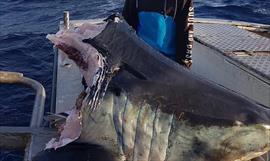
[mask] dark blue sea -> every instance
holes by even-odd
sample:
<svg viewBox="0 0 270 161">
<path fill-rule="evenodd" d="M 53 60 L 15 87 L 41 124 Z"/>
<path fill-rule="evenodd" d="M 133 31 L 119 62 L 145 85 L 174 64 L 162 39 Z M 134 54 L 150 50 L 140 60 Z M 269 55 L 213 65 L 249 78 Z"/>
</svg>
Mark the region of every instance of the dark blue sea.
<svg viewBox="0 0 270 161">
<path fill-rule="evenodd" d="M 70 11 L 71 19 L 84 19 L 99 18 L 107 16 L 115 12 L 120 12 L 124 2 L 124 0 L 35 0 L 0 0 L 0 70 L 21 72 L 26 76 L 35 79 L 44 85 L 47 95 L 45 108 L 47 112 L 50 105 L 52 86 L 53 60 L 53 54 L 52 44 L 45 38 L 48 33 L 54 33 L 57 31 L 59 22 L 62 19 L 63 11 L 67 10 Z M 195 0 L 195 13 L 196 17 L 215 18 L 253 22 L 259 23 L 270 24 L 270 0 Z M 16 85 L 0 85 L 0 126 L 6 125 L 13 126 L 27 126 L 30 121 L 34 96 L 34 92 L 30 89 Z M 0 161 L 18 161 L 23 159 L 21 155 L 8 151 L 0 150 Z"/>
</svg>

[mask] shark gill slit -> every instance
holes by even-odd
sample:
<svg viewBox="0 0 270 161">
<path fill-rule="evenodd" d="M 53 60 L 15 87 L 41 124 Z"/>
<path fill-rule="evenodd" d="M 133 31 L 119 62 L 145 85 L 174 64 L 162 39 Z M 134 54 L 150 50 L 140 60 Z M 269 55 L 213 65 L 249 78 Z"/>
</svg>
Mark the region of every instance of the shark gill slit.
<svg viewBox="0 0 270 161">
<path fill-rule="evenodd" d="M 167 145 L 165 146 L 167 146 L 166 150 L 165 161 L 167 161 L 168 156 L 169 158 L 168 154 L 170 154 L 168 150 L 169 150 L 169 144 L 172 144 L 170 142 L 170 138 L 172 131 L 173 121 L 175 116 L 173 115 L 175 114 L 171 114 L 170 120 L 169 124 L 170 123 L 169 133 L 167 137 Z"/>
<path fill-rule="evenodd" d="M 155 111 L 155 116 L 153 122 L 152 137 L 151 139 L 149 152 L 148 157 L 148 161 L 149 161 L 149 159 L 151 154 L 153 143 L 154 138 L 155 140 L 154 133 L 158 130 L 155 129 L 155 125 L 157 122 L 157 116 L 158 108 L 156 108 Z"/>
<path fill-rule="evenodd" d="M 135 151 L 137 139 L 137 132 L 140 127 L 138 127 L 141 113 L 142 112 L 143 104 L 141 104 L 139 108 L 139 111 L 138 116 L 136 122 L 136 127 L 134 140 L 134 144 L 132 150 L 133 148 L 133 156 L 132 161 L 134 161 L 136 156 L 135 155 Z"/>
<path fill-rule="evenodd" d="M 124 116 L 127 109 L 128 97 L 127 95 L 126 98 L 124 109 L 122 114 L 122 118 L 121 116 L 122 120 L 122 135 L 120 136 L 122 140 L 122 142 L 121 146 L 123 153 L 124 151 L 124 125 L 125 121 L 123 121 L 124 120 Z"/>
<path fill-rule="evenodd" d="M 113 119 L 114 128 L 115 130 L 117 135 L 117 139 L 118 143 L 120 143 L 120 145 L 118 145 L 118 147 L 120 151 L 120 153 L 124 154 L 123 153 L 122 148 L 122 141 L 120 136 L 118 135 L 122 135 L 121 134 L 118 127 L 119 126 L 118 117 L 117 112 L 118 114 L 117 107 L 115 105 L 115 95 L 113 95 L 113 107 L 112 112 L 113 110 L 113 117 L 112 115 Z"/>
</svg>

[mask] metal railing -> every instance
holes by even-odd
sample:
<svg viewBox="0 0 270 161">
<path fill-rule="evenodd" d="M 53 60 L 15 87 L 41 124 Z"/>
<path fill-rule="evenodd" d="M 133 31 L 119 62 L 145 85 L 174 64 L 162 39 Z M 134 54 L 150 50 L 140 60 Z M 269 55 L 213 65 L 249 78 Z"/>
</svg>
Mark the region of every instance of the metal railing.
<svg viewBox="0 0 270 161">
<path fill-rule="evenodd" d="M 30 87 L 36 91 L 35 101 L 34 103 L 32 115 L 31 120 L 30 127 L 40 127 L 41 124 L 43 119 L 44 111 L 45 98 L 46 96 L 44 87 L 38 82 L 32 79 L 25 77 L 24 77 L 22 73 L 12 72 L 0 71 L 0 83 L 9 84 L 21 84 Z"/>
<path fill-rule="evenodd" d="M 2 71 L 0 71 L 0 84 L 15 84 L 22 85 L 30 87 L 35 90 L 35 102 L 34 102 L 30 126 L 26 127 L 1 126 L 0 127 L 0 149 L 11 150 L 20 150 L 24 149 L 25 153 L 24 157 L 24 161 L 31 161 L 33 156 L 34 156 L 44 148 L 45 144 L 51 137 L 55 135 L 55 131 L 49 128 L 41 127 L 43 119 L 44 111 L 45 98 L 46 96 L 44 87 L 40 83 L 35 80 L 25 77 L 24 77 L 22 73 Z"/>
</svg>

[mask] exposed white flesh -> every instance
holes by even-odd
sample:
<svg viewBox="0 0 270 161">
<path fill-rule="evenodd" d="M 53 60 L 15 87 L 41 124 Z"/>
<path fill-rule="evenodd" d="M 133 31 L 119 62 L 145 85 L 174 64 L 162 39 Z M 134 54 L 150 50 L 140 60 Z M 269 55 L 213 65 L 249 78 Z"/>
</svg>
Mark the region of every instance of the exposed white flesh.
<svg viewBox="0 0 270 161">
<path fill-rule="evenodd" d="M 86 68 L 79 65 L 78 65 L 81 71 L 81 72 L 86 80 L 87 85 L 90 87 L 95 83 L 96 77 L 96 73 L 98 72 L 99 68 L 103 66 L 102 56 L 100 55 L 96 49 L 89 44 L 83 43 L 82 41 L 85 37 L 79 33 L 68 31 L 70 32 L 60 32 L 63 34 L 49 35 L 47 37 L 50 41 L 54 43 L 55 46 L 61 45 L 65 45 L 76 49 L 80 52 L 82 58 L 85 64 L 87 64 Z M 62 54 L 67 54 L 64 52 L 59 52 Z"/>
<path fill-rule="evenodd" d="M 56 46 L 60 48 L 60 49 L 64 49 L 65 52 L 60 52 L 61 54 L 65 54 L 70 57 L 72 56 L 81 62 L 74 62 L 79 66 L 80 70 L 84 77 L 88 86 L 90 88 L 98 83 L 98 79 L 100 75 L 99 71 L 103 68 L 104 64 L 104 59 L 98 51 L 89 44 L 83 43 L 82 40 L 88 38 L 92 38 L 102 31 L 104 25 L 100 26 L 87 24 L 83 24 L 74 30 L 60 31 L 54 35 L 47 35 L 47 38 Z M 77 107 L 72 110 L 71 114 L 67 117 L 66 122 L 64 126 L 61 130 L 61 135 L 59 139 L 54 138 L 46 145 L 46 149 L 52 148 L 56 149 L 65 145 L 78 139 L 81 133 L 82 129 L 82 119 L 80 108 L 82 107 Z M 100 88 L 100 84 L 99 86 L 96 88 Z M 86 103 L 84 106 L 88 106 Z M 71 52 L 75 51 L 75 53 Z"/>
<path fill-rule="evenodd" d="M 82 122 L 82 117 L 80 111 L 74 109 L 69 113 L 71 114 L 67 117 L 66 122 L 61 131 L 61 135 L 59 139 L 54 138 L 47 143 L 45 149 L 49 149 L 52 148 L 56 149 L 60 147 L 64 146 L 78 139 L 81 133 L 82 127 L 81 120 Z"/>
<path fill-rule="evenodd" d="M 104 22 L 104 23 L 93 25 L 95 24 L 88 23 L 84 23 L 80 26 L 79 26 L 76 28 L 75 29 L 76 33 L 78 33 L 82 35 L 83 35 L 84 39 L 93 38 L 99 34 L 105 27 L 107 23 Z"/>
</svg>

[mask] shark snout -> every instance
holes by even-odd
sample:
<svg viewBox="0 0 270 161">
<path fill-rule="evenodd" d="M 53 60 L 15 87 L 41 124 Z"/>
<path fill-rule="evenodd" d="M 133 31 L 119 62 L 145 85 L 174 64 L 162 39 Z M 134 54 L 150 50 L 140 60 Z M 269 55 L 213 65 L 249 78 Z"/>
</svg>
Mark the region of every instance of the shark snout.
<svg viewBox="0 0 270 161">
<path fill-rule="evenodd" d="M 261 156 L 266 153 L 270 150 L 270 126 L 268 125 L 252 125 L 250 126 L 238 127 L 234 127 L 229 134 L 222 143 L 223 148 L 224 152 L 224 161 L 248 161 L 254 158 Z"/>
</svg>

